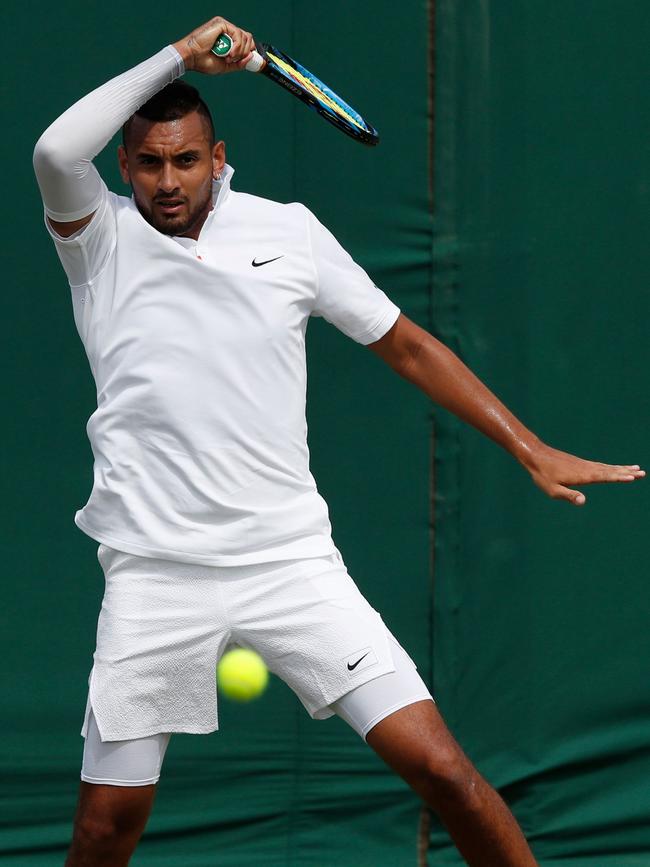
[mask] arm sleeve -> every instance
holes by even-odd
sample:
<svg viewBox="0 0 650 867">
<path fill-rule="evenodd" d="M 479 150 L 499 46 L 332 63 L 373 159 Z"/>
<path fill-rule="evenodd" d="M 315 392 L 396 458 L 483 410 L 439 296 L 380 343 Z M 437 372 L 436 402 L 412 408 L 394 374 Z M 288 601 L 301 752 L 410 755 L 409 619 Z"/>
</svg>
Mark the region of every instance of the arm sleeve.
<svg viewBox="0 0 650 867">
<path fill-rule="evenodd" d="M 35 147 L 33 161 L 36 175 L 47 215 L 55 221 L 68 222 L 80 219 L 96 211 L 105 195 L 105 185 L 91 161 L 99 153 L 128 118 L 153 95 L 184 72 L 184 65 L 180 55 L 170 44 L 152 57 L 96 89 L 69 108 L 42 134 Z"/>
<path fill-rule="evenodd" d="M 355 341 L 367 346 L 383 337 L 396 321 L 401 311 L 373 282 L 363 268 L 359 266 L 338 242 L 334 236 L 308 211 L 308 222 L 313 260 L 317 279 L 317 293 L 312 315 L 321 316 Z"/>
</svg>

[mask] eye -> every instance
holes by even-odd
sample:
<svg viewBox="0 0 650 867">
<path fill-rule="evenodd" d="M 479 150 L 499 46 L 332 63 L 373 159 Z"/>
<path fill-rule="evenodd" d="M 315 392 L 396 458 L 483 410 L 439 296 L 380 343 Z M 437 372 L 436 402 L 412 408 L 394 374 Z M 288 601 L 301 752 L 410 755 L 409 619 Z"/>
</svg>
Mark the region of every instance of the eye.
<svg viewBox="0 0 650 867">
<path fill-rule="evenodd" d="M 153 165 L 156 161 L 156 157 L 149 155 L 142 155 L 138 157 L 138 163 L 142 165 Z"/>
<path fill-rule="evenodd" d="M 196 155 L 190 154 L 183 154 L 180 158 L 181 163 L 185 165 L 189 165 L 195 163 L 197 159 Z"/>
</svg>

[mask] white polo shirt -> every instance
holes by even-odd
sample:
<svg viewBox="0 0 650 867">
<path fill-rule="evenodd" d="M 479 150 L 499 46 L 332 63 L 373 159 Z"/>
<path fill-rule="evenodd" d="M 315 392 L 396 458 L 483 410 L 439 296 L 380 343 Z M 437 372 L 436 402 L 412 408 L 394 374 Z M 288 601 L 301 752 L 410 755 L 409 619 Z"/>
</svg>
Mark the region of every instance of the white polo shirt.
<svg viewBox="0 0 650 867">
<path fill-rule="evenodd" d="M 327 508 L 310 471 L 307 441 L 305 333 L 309 316 L 322 316 L 361 345 L 379 340 L 394 324 L 400 312 L 303 204 L 282 204 L 230 190 L 231 168 L 227 166 L 221 182 L 215 184 L 214 204 L 197 241 L 167 237 L 145 221 L 132 200 L 106 191 L 94 219 L 71 239 L 62 239 L 48 226 L 71 284 L 74 318 L 95 379 L 98 405 L 86 426 L 94 457 L 94 483 L 88 503 L 75 514 L 75 524 L 92 538 L 118 550 L 151 557 L 224 566 L 324 555 L 335 551 Z"/>
</svg>

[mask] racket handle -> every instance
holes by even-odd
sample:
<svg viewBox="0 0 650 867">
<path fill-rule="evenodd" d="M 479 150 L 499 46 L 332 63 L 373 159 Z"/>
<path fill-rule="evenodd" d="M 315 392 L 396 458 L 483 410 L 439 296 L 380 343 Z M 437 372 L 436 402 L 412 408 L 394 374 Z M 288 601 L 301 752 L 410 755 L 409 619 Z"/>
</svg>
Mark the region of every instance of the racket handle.
<svg viewBox="0 0 650 867">
<path fill-rule="evenodd" d="M 222 59 L 228 55 L 232 47 L 232 40 L 228 34 L 223 33 L 216 41 L 211 50 L 218 58 Z M 265 66 L 266 62 L 262 56 L 257 51 L 253 51 L 252 57 L 245 66 L 246 71 L 259 72 Z"/>
<path fill-rule="evenodd" d="M 254 50 L 251 58 L 248 62 L 245 67 L 246 70 L 252 72 L 260 72 L 266 64 L 266 60 L 255 50 Z"/>
</svg>

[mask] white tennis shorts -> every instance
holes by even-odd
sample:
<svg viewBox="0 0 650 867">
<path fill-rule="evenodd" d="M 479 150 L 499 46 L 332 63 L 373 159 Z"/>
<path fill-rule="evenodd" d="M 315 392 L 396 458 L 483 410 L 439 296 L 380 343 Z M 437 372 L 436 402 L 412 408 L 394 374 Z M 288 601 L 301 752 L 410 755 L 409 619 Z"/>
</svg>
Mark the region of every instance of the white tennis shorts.
<svg viewBox="0 0 650 867">
<path fill-rule="evenodd" d="M 218 729 L 215 668 L 220 657 L 230 644 L 251 648 L 260 654 L 271 671 L 288 683 L 313 719 L 323 719 L 338 713 L 363 737 L 384 716 L 415 701 L 432 698 L 415 665 L 350 578 L 339 552 L 328 556 L 240 566 L 216 567 L 137 556 L 99 545 L 98 558 L 105 574 L 105 591 L 98 622 L 96 646 L 81 734 L 86 738 L 82 778 L 90 782 L 103 782 L 89 766 L 102 755 L 102 745 L 114 754 L 119 743 L 179 732 L 208 733 Z M 368 695 L 365 701 L 352 701 L 355 689 L 396 672 L 396 657 L 400 665 L 399 677 L 389 677 L 374 690 L 358 690 L 357 696 Z M 158 737 L 149 753 L 161 763 L 167 741 Z M 115 783 L 129 785 L 144 784 L 142 775 L 136 781 Z M 349 694 L 347 709 L 336 702 Z"/>
</svg>

